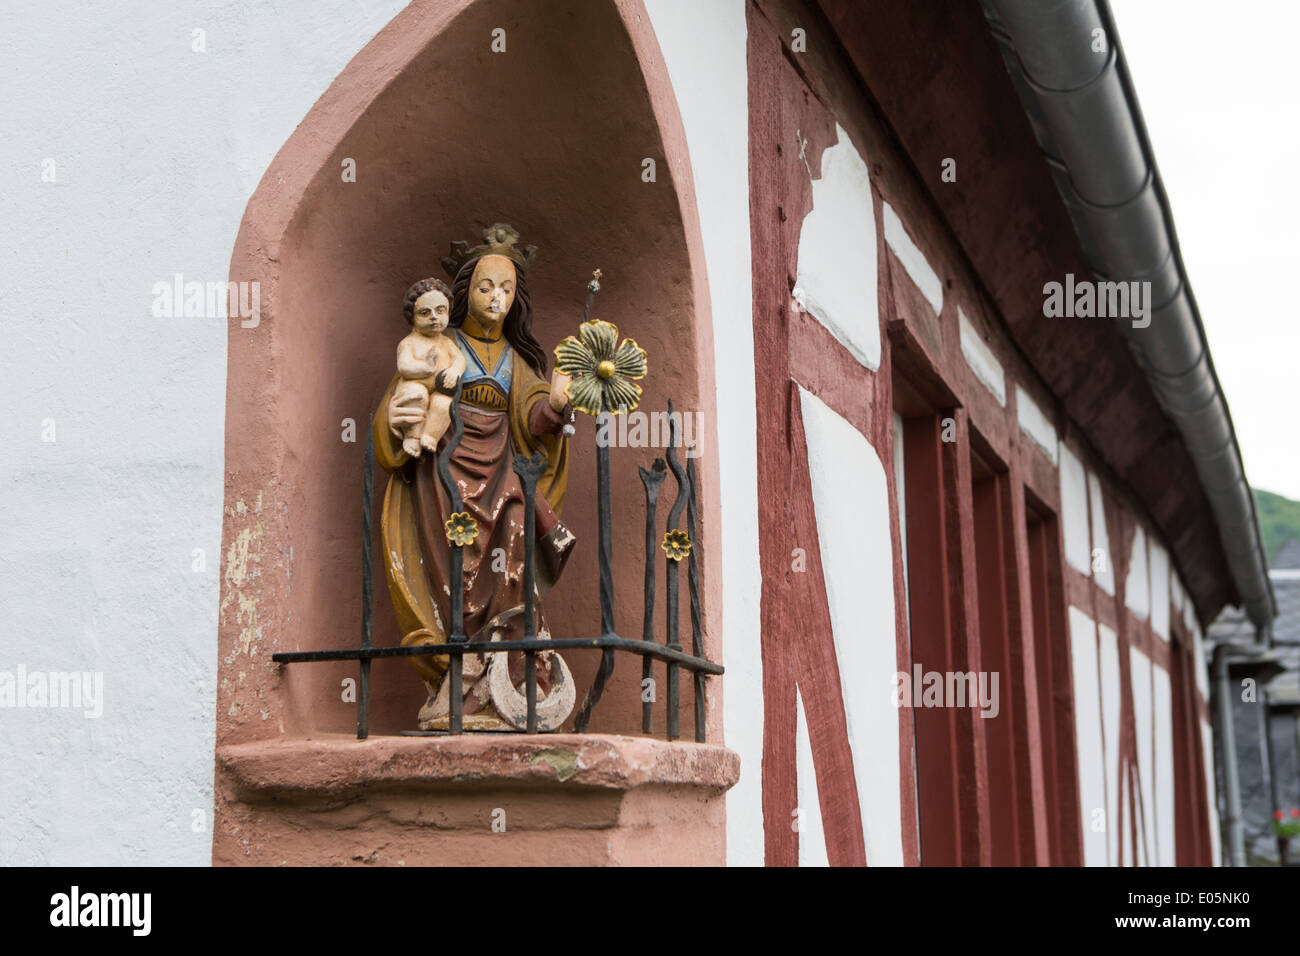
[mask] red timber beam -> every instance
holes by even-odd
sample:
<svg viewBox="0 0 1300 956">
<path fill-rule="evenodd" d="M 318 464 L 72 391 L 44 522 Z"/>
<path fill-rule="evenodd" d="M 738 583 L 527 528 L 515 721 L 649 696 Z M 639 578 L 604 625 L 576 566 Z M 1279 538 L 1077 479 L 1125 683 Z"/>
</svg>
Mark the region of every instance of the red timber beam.
<svg viewBox="0 0 1300 956">
<path fill-rule="evenodd" d="M 1081 866 L 1083 861 L 1081 814 L 1079 795 L 1073 689 L 1073 671 L 1064 580 L 1065 554 L 1059 519 L 1040 505 L 1034 520 L 1026 529 L 1032 593 L 1039 598 L 1033 602 L 1033 624 L 1045 790 L 1049 821 L 1049 864 L 1061 866 Z"/>
<path fill-rule="evenodd" d="M 813 157 L 834 142 L 834 120 L 806 107 L 803 87 L 782 56 L 781 45 L 759 13 L 750 7 L 748 30 L 751 222 L 755 354 L 760 564 L 762 575 L 761 614 L 765 712 L 764 719 L 763 799 L 766 862 L 770 865 L 797 865 L 799 835 L 791 821 L 797 806 L 795 686 L 801 687 L 814 763 L 828 858 L 832 865 L 866 864 L 862 824 L 824 580 L 797 390 L 790 370 L 791 278 L 796 272 L 799 224 L 812 206 L 810 180 L 789 132 L 797 128 L 816 146 L 808 149 Z M 791 557 L 796 548 L 802 551 L 804 566 L 797 570 Z"/>
</svg>

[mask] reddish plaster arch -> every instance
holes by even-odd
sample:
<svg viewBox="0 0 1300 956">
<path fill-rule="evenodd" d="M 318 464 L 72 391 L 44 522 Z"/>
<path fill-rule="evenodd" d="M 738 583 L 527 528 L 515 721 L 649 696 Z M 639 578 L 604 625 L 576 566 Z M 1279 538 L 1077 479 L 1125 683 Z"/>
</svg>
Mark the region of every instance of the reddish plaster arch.
<svg viewBox="0 0 1300 956">
<path fill-rule="evenodd" d="M 699 533 L 706 654 L 721 660 L 719 523 L 712 329 L 703 254 L 684 131 L 649 18 L 639 1 L 416 0 L 380 32 L 343 70 L 278 152 L 247 206 L 233 254 L 230 279 L 261 283 L 261 322 L 253 329 L 232 321 L 229 335 L 217 725 L 218 745 L 292 735 L 355 731 L 355 706 L 341 701 L 340 681 L 357 673 L 355 663 L 274 665 L 274 651 L 358 646 L 360 633 L 361 483 L 366 421 L 391 373 L 395 346 L 404 331 L 400 296 L 413 280 L 437 273 L 450 239 L 476 239 L 482 226 L 504 219 L 542 249 L 530 279 L 537 335 L 547 350 L 577 326 L 589 271 L 598 265 L 606 275 L 596 312 L 646 347 L 651 362 L 642 409 L 663 409 L 668 398 L 703 415 Z M 554 634 L 597 634 L 593 424 L 584 419 L 577 434 L 565 518 L 579 539 L 579 550 L 546 606 Z M 651 449 L 613 450 L 618 628 L 626 636 L 640 635 L 644 497 L 635 469 L 660 453 Z M 372 734 L 412 728 L 424 688 L 403 661 L 377 661 L 373 668 Z M 634 733 L 639 726 L 639 661 L 621 657 L 591 730 Z M 376 549 L 374 641 L 394 645 L 399 639 Z M 709 740 L 721 742 L 721 686 L 711 682 Z M 581 694 L 595 670 L 595 655 L 570 655 Z M 682 681 L 682 727 L 690 728 L 690 680 Z M 506 29 L 507 53 L 490 51 L 491 30 Z M 642 159 L 657 162 L 657 183 L 642 182 Z M 356 443 L 341 440 L 343 419 L 356 421 Z M 356 161 L 356 182 L 342 181 L 343 159 Z M 688 603 L 683 592 L 681 632 L 689 636 Z M 377 474 L 375 495 L 382 496 L 386 475 Z"/>
</svg>

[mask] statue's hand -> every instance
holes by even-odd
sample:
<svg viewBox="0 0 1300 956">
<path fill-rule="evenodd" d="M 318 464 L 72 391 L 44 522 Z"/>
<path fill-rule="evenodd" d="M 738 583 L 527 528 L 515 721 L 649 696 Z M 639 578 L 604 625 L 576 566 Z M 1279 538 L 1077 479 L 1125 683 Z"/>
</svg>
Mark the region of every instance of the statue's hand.
<svg viewBox="0 0 1300 956">
<path fill-rule="evenodd" d="M 439 373 L 437 377 L 437 386 L 440 390 L 447 391 L 454 389 L 459 377 L 452 369 L 446 369 Z"/>
<path fill-rule="evenodd" d="M 563 411 L 569 401 L 567 390 L 572 378 L 556 369 L 552 373 L 549 402 L 553 410 L 558 413 Z"/>
<path fill-rule="evenodd" d="M 395 393 L 388 404 L 388 417 L 390 429 L 395 436 L 402 437 L 405 428 L 410 425 L 422 423 L 425 416 L 421 407 L 400 403 Z"/>
</svg>

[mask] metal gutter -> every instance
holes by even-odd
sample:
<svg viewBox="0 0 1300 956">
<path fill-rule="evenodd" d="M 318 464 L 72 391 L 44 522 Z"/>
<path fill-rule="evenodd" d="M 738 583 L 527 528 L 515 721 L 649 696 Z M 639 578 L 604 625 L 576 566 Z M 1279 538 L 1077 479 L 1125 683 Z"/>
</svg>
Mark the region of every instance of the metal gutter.
<svg viewBox="0 0 1300 956">
<path fill-rule="evenodd" d="M 1092 269 L 1102 281 L 1150 281 L 1151 325 L 1140 329 L 1123 320 L 1119 324 L 1162 406 L 1183 436 L 1214 514 L 1236 590 L 1252 622 L 1261 630 L 1277 615 L 1252 493 L 1247 483 L 1229 411 L 1218 380 L 1178 246 L 1175 228 L 1110 11 L 1106 0 L 981 0 L 986 18 Z M 1104 52 L 1093 52 L 1097 38 L 1104 38 Z"/>
</svg>

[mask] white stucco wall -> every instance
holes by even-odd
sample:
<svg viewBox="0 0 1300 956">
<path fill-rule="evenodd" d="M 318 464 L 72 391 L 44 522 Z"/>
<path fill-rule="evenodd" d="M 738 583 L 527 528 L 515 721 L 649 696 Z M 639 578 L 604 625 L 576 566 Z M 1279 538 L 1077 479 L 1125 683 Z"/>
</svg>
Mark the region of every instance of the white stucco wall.
<svg viewBox="0 0 1300 956">
<path fill-rule="evenodd" d="M 1183 603 L 1183 620 L 1184 626 L 1190 633 L 1197 625 L 1195 605 L 1190 595 L 1185 595 L 1185 599 Z"/>
<path fill-rule="evenodd" d="M 225 281 L 242 210 L 275 152 L 349 59 L 405 5 L 399 0 L 285 0 L 238 3 L 142 0 L 130 6 L 49 0 L 38 4 L 6 4 L 0 12 L 0 52 L 6 74 L 0 158 L 6 173 L 0 203 L 5 248 L 0 260 L 0 320 L 7 331 L 0 357 L 0 509 L 7 523 L 0 541 L 0 668 L 102 672 L 104 713 L 96 720 L 68 710 L 5 710 L 0 718 L 0 864 L 206 864 L 210 857 L 218 578 L 223 486 L 223 430 L 227 328 L 225 318 L 155 318 L 151 313 L 155 281 Z M 205 30 L 206 52 L 193 51 L 193 30 Z M 41 179 L 53 159 L 55 182 Z M 192 571 L 199 548 L 206 570 Z M 55 441 L 42 441 L 52 420 Z"/>
<path fill-rule="evenodd" d="M 903 865 L 902 849 L 898 713 L 892 692 L 897 665 L 890 514 L 886 474 L 877 452 L 853 426 L 807 390 L 800 391 L 820 549 L 865 841 L 868 866 Z"/>
<path fill-rule="evenodd" d="M 740 780 L 727 794 L 727 861 L 729 865 L 763 865 L 764 837 L 761 788 L 763 724 L 758 527 L 756 419 L 752 324 L 752 275 L 749 228 L 747 27 L 744 0 L 711 0 L 707 5 L 680 0 L 646 0 L 646 7 L 672 82 L 687 138 L 709 280 L 716 348 L 717 416 L 726 426 L 717 430 L 720 485 L 728 490 L 721 500 L 721 551 L 727 556 L 723 564 L 723 662 L 727 671 L 723 702 L 724 742 L 742 758 Z"/>
<path fill-rule="evenodd" d="M 1089 505 L 1091 526 L 1092 575 L 1097 585 L 1109 595 L 1115 595 L 1115 583 L 1113 557 L 1110 547 L 1103 494 L 1100 480 L 1096 474 L 1088 472 Z"/>
<path fill-rule="evenodd" d="M 1171 566 L 1169 583 L 1170 591 L 1170 598 L 1172 609 L 1180 618 L 1184 609 L 1185 591 L 1181 579 Z"/>
<path fill-rule="evenodd" d="M 1022 432 L 1032 439 L 1033 443 L 1042 451 L 1053 465 L 1058 465 L 1058 439 L 1056 428 L 1026 390 L 1017 384 L 1015 389 L 1018 424 Z"/>
<path fill-rule="evenodd" d="M 1145 865 L 1154 865 L 1156 858 L 1156 832 L 1154 797 L 1154 774 L 1153 751 L 1154 746 L 1152 672 L 1151 660 L 1135 648 L 1130 648 L 1130 673 L 1132 688 L 1139 781 L 1140 806 L 1137 820 L 1139 833 L 1140 861 Z"/>
<path fill-rule="evenodd" d="M 1084 859 L 1085 866 L 1106 866 L 1108 861 L 1107 836 L 1109 817 L 1106 795 L 1106 781 L 1099 681 L 1097 632 L 1095 622 L 1079 608 L 1070 605 L 1069 617 L 1080 806 Z"/>
<path fill-rule="evenodd" d="M 1119 749 L 1121 733 L 1120 729 L 1121 689 L 1118 639 L 1116 632 L 1105 624 L 1098 623 L 1102 719 L 1105 756 L 1105 790 L 1107 811 L 1106 822 L 1108 837 L 1108 860 L 1111 865 L 1118 864 L 1121 833 L 1118 805 L 1120 773 Z M 1123 829 L 1127 832 L 1128 823 L 1125 819 Z"/>
<path fill-rule="evenodd" d="M 901 610 L 901 614 L 907 626 L 910 647 L 910 583 L 908 566 L 907 507 L 905 472 L 905 424 L 900 412 L 894 411 L 892 428 L 894 456 L 893 469 L 896 503 L 896 520 L 899 528 L 905 601 L 905 605 Z"/>
<path fill-rule="evenodd" d="M 1171 576 L 1168 551 L 1154 537 L 1149 540 L 1149 555 L 1151 590 L 1151 625 L 1154 632 L 1165 641 L 1169 640 L 1170 602 L 1171 604 L 1170 587 Z"/>
<path fill-rule="evenodd" d="M 1208 701 L 1209 697 L 1208 672 L 1208 666 L 1199 623 L 1193 620 L 1191 629 L 1193 646 L 1193 656 L 1196 686 L 1201 696 Z"/>
<path fill-rule="evenodd" d="M 901 219 L 888 202 L 882 204 L 882 219 L 885 241 L 903 266 L 906 273 L 917 286 L 937 316 L 941 313 L 943 302 L 943 283 L 920 248 L 915 243 Z"/>
<path fill-rule="evenodd" d="M 958 317 L 960 346 L 964 360 L 979 382 L 994 396 L 1000 405 L 1006 406 L 1006 379 L 1003 367 L 963 310 L 959 306 Z"/>
<path fill-rule="evenodd" d="M 821 153 L 821 178 L 812 180 L 813 207 L 802 222 L 799 242 L 795 300 L 821 323 L 867 368 L 878 369 L 881 352 L 877 295 L 873 294 L 877 286 L 877 246 L 873 198 L 867 164 L 849 139 L 847 132 L 837 124 L 837 142 Z"/>
<path fill-rule="evenodd" d="M 1221 839 L 1214 766 L 1214 745 L 1212 728 L 1209 722 L 1200 720 L 1200 729 L 1203 761 L 1206 784 L 1205 798 L 1207 802 L 1211 849 L 1211 865 L 1222 865 Z"/>
<path fill-rule="evenodd" d="M 1146 533 L 1139 525 L 1135 530 L 1130 552 L 1128 574 L 1126 579 L 1125 596 L 1126 605 L 1136 616 L 1139 620 L 1146 620 L 1151 612 L 1151 595 L 1147 556 L 1148 552 Z"/>
<path fill-rule="evenodd" d="M 1061 501 L 1061 512 L 1060 517 L 1066 561 L 1074 568 L 1086 574 L 1090 573 L 1091 560 L 1086 473 L 1081 462 L 1065 444 L 1061 442 L 1059 458 L 1059 477 Z"/>
<path fill-rule="evenodd" d="M 1152 672 L 1155 751 L 1154 757 L 1155 809 L 1155 825 L 1158 866 L 1175 866 L 1175 802 L 1173 748 L 1173 711 L 1171 682 L 1168 672 L 1159 667 L 1154 667 Z"/>
</svg>

